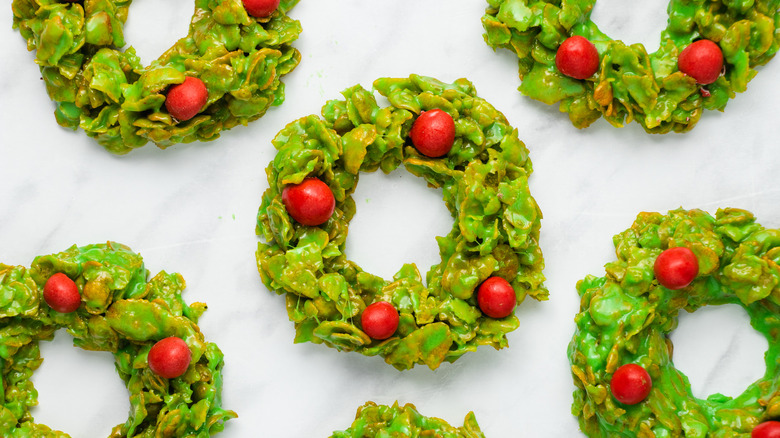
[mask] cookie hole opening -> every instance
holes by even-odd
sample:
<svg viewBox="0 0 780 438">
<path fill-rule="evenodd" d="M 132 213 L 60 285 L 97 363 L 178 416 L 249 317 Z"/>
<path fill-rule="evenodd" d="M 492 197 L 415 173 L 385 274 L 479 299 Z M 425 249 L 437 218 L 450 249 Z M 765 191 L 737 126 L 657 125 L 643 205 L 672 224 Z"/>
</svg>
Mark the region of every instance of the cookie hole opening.
<svg viewBox="0 0 780 438">
<path fill-rule="evenodd" d="M 401 167 L 387 175 L 380 171 L 360 174 L 360 181 L 353 196 L 357 211 L 350 224 L 346 244 L 347 258 L 355 262 L 365 271 L 389 280 L 407 263 L 415 263 L 420 271 L 423 281 L 431 266 L 441 262 L 436 236 L 447 236 L 453 225 L 453 220 L 442 198 L 442 189 L 429 188 L 423 178 L 415 176 Z"/>
<path fill-rule="evenodd" d="M 74 437 L 88 437 L 109 436 L 113 427 L 126 421 L 130 407 L 127 390 L 115 369 L 113 356 L 110 352 L 94 351 L 87 351 L 72 345 L 72 338 L 63 328 L 56 332 L 54 340 L 50 342 L 45 341 L 38 343 L 44 363 L 33 373 L 32 380 L 38 392 L 38 405 L 31 410 L 36 423 L 44 424 L 55 430 L 60 430 Z"/>
<path fill-rule="evenodd" d="M 660 46 L 660 33 L 666 28 L 668 18 L 666 1 L 656 0 L 641 2 L 628 2 L 621 0 L 599 0 L 595 4 L 591 15 L 591 19 L 603 33 L 615 40 L 621 40 L 627 45 L 638 43 L 643 44 L 648 54 L 657 51 Z"/>
<path fill-rule="evenodd" d="M 133 2 L 128 11 L 128 17 L 123 30 L 124 31 L 125 49 L 132 46 L 140 58 L 143 65 L 147 66 L 159 57 L 179 40 L 187 35 L 191 18 L 194 11 L 193 1 L 180 0 L 168 0 L 166 1 L 145 1 Z"/>
<path fill-rule="evenodd" d="M 710 395 L 718 393 L 733 397 L 739 396 L 751 384 L 763 376 L 766 371 L 764 354 L 768 349 L 768 340 L 750 325 L 750 319 L 747 313 L 741 306 L 733 304 L 715 306 L 708 306 L 691 313 L 680 311 L 678 328 L 672 332 L 670 337 L 675 346 L 673 360 L 676 368 L 685 374 L 689 379 L 694 397 L 705 399 Z"/>
</svg>

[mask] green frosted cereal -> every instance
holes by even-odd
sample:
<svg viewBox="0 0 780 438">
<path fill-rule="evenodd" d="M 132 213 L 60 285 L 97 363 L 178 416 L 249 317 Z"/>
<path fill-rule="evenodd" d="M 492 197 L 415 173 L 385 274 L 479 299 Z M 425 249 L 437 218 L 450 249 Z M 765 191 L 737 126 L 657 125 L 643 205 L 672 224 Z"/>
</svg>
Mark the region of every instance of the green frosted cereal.
<svg viewBox="0 0 780 438">
<path fill-rule="evenodd" d="M 349 429 L 342 431 L 336 431 L 330 438 L 394 437 L 425 437 L 448 438 L 484 438 L 473 412 L 469 412 L 464 421 L 464 426 L 455 428 L 439 418 L 422 416 L 413 404 L 407 404 L 402 407 L 396 402 L 393 406 L 379 405 L 372 402 L 367 402 L 358 409 L 355 420 Z"/>
<path fill-rule="evenodd" d="M 568 349 L 575 389 L 572 412 L 578 416 L 581 430 L 590 437 L 674 437 L 749 438 L 755 425 L 780 416 L 780 390 L 778 386 L 780 341 L 780 229 L 767 229 L 756 223 L 752 213 L 736 209 L 720 209 L 714 217 L 702 211 L 678 209 L 665 215 L 658 213 L 640 213 L 630 229 L 613 236 L 617 260 L 607 263 L 605 277 L 588 276 L 576 285 L 581 298 L 581 309 L 575 320 L 577 328 Z M 753 327 L 768 339 L 769 349 L 765 356 L 766 374 L 734 398 L 715 393 L 704 400 L 693 397 L 687 377 L 674 367 L 672 360 L 673 345 L 667 335 L 676 328 L 678 312 L 683 309 L 691 313 L 704 305 L 736 304 L 746 309 Z M 659 284 L 654 275 L 655 260 L 664 249 L 687 246 L 698 258 L 699 274 L 689 286 L 672 291 Z M 610 381 L 615 370 L 626 364 L 638 364 L 648 372 L 652 380 L 652 388 L 648 397 L 636 405 L 624 405 L 611 396 Z"/>
<path fill-rule="evenodd" d="M 112 430 L 110 438 L 171 436 L 208 437 L 224 429 L 224 421 L 237 417 L 235 413 L 221 408 L 223 354 L 215 344 L 206 342 L 197 325 L 197 320 L 207 307 L 202 303 L 186 304 L 181 296 L 186 284 L 180 275 L 162 272 L 149 279 L 141 257 L 125 246 L 110 242 L 106 244 L 70 248 L 62 253 L 36 257 L 30 268 L 0 264 L 0 367 L 3 395 L 0 411 L 0 428 L 7 437 L 65 438 L 69 435 L 34 422 L 29 409 L 37 404 L 37 392 L 29 378 L 42 363 L 38 343 L 42 340 L 51 340 L 58 329 L 65 328 L 73 338 L 74 345 L 86 350 L 111 352 L 114 356 L 116 370 L 128 389 L 130 404 L 129 419 Z M 190 365 L 184 374 L 174 379 L 165 379 L 152 372 L 147 365 L 147 354 L 156 341 L 173 335 L 184 340 L 192 353 Z M 81 304 L 74 313 L 59 313 L 49 307 L 41 296 L 48 278 L 57 273 L 63 273 L 76 282 L 81 295 Z"/>
<path fill-rule="evenodd" d="M 382 78 L 374 82 L 374 89 L 389 100 L 391 106 L 379 107 L 373 93 L 357 85 L 342 92 L 345 99 L 328 101 L 322 109 L 322 118 L 312 114 L 289 124 L 272 141 L 279 152 L 267 168 L 269 187 L 263 195 L 257 219 L 257 233 L 266 243 L 259 243 L 256 255 L 261 279 L 270 290 L 286 295 L 288 316 L 296 328 L 295 341 L 321 343 L 345 351 L 356 351 L 369 356 L 379 355 L 396 368 L 404 370 L 423 363 L 433 369 L 485 344 L 499 349 L 507 345 L 506 333 L 518 328 L 519 321 L 514 314 L 496 320 L 483 315 L 476 304 L 475 288 L 492 274 L 506 278 L 514 288 L 518 304 L 528 295 L 541 301 L 547 298 L 542 276 L 543 260 L 538 241 L 542 214 L 529 191 L 528 180 L 532 168 L 527 149 L 503 115 L 477 95 L 473 85 L 463 78 L 450 85 L 430 78 L 414 75 L 400 79 Z M 346 257 L 345 247 L 348 225 L 357 209 L 352 196 L 361 173 L 381 170 L 387 174 L 402 164 L 410 172 L 425 179 L 429 186 L 442 189 L 444 201 L 455 221 L 449 235 L 436 238 L 442 259 L 428 271 L 425 284 L 415 264 L 405 264 L 390 281 L 366 272 Z M 336 200 L 335 214 L 321 226 L 303 226 L 291 218 L 280 198 L 285 186 L 299 183 L 308 177 L 318 177 L 329 186 Z M 453 116 L 457 133 L 453 149 L 441 159 L 420 156 L 408 138 L 412 123 L 423 110 L 440 109 Z M 391 302 L 401 315 L 396 335 L 381 341 L 373 340 L 360 328 L 360 315 L 367 306 L 378 301 Z"/>
<path fill-rule="evenodd" d="M 13 0 L 13 25 L 27 41 L 28 50 L 37 50 L 35 61 L 39 66 L 49 97 L 58 104 L 55 113 L 57 122 L 64 127 L 82 129 L 112 153 L 124 154 L 151 141 L 162 149 L 174 144 L 217 139 L 220 131 L 253 121 L 265 114 L 270 106 L 282 104 L 284 97 L 284 84 L 279 80 L 300 62 L 300 53 L 290 45 L 301 32 L 300 23 L 285 15 L 299 0 L 282 0 L 278 9 L 267 18 L 255 18 L 247 14 L 240 0 L 196 0 L 188 35 L 178 41 L 149 66 L 143 66 L 132 47 L 120 51 L 124 45 L 123 26 L 127 18 L 131 0 L 85 0 L 81 2 L 61 2 L 57 0 Z M 186 76 L 196 77 L 205 83 L 208 91 L 207 103 L 197 116 L 185 121 L 178 121 L 169 114 L 164 105 L 167 87 L 183 82 Z"/>
<path fill-rule="evenodd" d="M 668 7 L 669 18 L 667 27 L 661 34 L 660 49 L 649 55 L 642 44 L 630 44 L 610 39 L 589 19 L 596 0 L 488 0 L 488 6 L 482 20 L 487 44 L 494 48 L 506 48 L 516 53 L 519 59 L 520 92 L 549 105 L 560 103 L 560 111 L 568 113 L 571 121 L 578 128 L 585 128 L 602 116 L 616 128 L 635 120 L 649 133 L 686 132 L 694 127 L 705 109 L 723 111 L 729 99 L 746 89 L 747 84 L 757 73 L 755 68 L 768 62 L 780 48 L 780 0 L 671 0 Z M 697 39 L 709 39 L 720 45 L 724 58 L 724 72 L 714 83 L 703 86 L 678 70 L 677 59 L 681 50 Z M 585 80 L 574 79 L 560 74 L 555 65 L 556 52 L 565 39 L 574 35 L 583 36 L 596 45 L 601 65 L 594 76 Z"/>
</svg>

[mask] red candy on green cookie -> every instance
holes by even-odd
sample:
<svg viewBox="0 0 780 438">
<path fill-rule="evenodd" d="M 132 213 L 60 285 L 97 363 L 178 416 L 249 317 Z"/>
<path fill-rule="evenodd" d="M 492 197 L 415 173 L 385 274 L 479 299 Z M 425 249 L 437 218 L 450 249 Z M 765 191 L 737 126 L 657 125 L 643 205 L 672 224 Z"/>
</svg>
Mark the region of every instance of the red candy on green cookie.
<svg viewBox="0 0 780 438">
<path fill-rule="evenodd" d="M 575 35 L 565 40 L 558 49 L 556 53 L 555 62 L 556 66 L 561 73 L 567 76 L 577 79 L 586 79 L 594 75 L 599 67 L 599 55 L 594 45 L 587 39 L 581 36 Z"/>
<path fill-rule="evenodd" d="M 148 364 L 150 369 L 156 374 L 164 378 L 170 379 L 178 377 L 185 373 L 189 366 L 191 359 L 191 352 L 188 346 L 181 338 L 175 337 L 168 337 L 159 341 L 152 346 L 148 354 Z"/>
<path fill-rule="evenodd" d="M 200 79 L 188 76 L 183 83 L 172 86 L 168 92 L 165 102 L 165 106 L 171 116 L 180 121 L 185 121 L 191 119 L 200 112 L 207 102 L 208 98 L 208 92 L 206 86 Z"/>
<path fill-rule="evenodd" d="M 71 313 L 78 309 L 81 302 L 81 296 L 75 282 L 66 275 L 62 273 L 56 273 L 49 278 L 44 286 L 43 296 L 46 303 L 54 310 L 61 313 Z"/>
<path fill-rule="evenodd" d="M 291 217 L 299 223 L 308 226 L 316 226 L 325 223 L 332 215 L 335 210 L 335 199 L 328 185 L 317 178 L 308 178 L 299 184 L 290 185 L 284 188 L 282 194 L 282 201 Z"/>
<path fill-rule="evenodd" d="M 385 301 L 380 301 L 369 305 L 363 312 L 361 316 L 361 325 L 364 332 L 373 339 L 381 340 L 389 338 L 394 334 L 398 327 L 400 318 L 398 312 L 393 305 Z"/>
<path fill-rule="evenodd" d="M 415 121 L 411 129 L 410 136 L 413 144 L 420 153 L 426 156 L 433 158 L 441 157 L 448 154 L 453 145 L 455 137 L 455 126 L 453 118 L 443 110 L 437 109 L 422 112 Z"/>
<path fill-rule="evenodd" d="M 631 405 L 637 404 L 644 400 L 650 393 L 652 386 L 652 379 L 644 368 L 635 364 L 627 364 L 618 368 L 613 375 L 610 385 L 611 391 L 615 399 L 624 404 Z"/>
</svg>

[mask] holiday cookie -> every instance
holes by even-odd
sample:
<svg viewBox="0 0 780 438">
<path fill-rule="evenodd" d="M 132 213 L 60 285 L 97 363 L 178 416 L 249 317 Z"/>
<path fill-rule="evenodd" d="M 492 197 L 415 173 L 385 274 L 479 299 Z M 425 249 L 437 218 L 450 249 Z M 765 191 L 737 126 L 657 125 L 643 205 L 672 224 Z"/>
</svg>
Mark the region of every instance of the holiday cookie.
<svg viewBox="0 0 780 438">
<path fill-rule="evenodd" d="M 60 1 L 54 0 L 13 0 L 13 25 L 27 41 L 28 50 L 36 50 L 35 62 L 39 65 L 49 97 L 58 104 L 55 113 L 57 122 L 64 127 L 82 129 L 112 153 L 124 154 L 151 141 L 162 149 L 177 143 L 216 139 L 221 131 L 258 119 L 273 105 L 280 105 L 284 99 L 284 86 L 279 79 L 296 67 L 301 55 L 290 45 L 300 34 L 301 24 L 285 15 L 299 0 L 283 0 L 271 11 L 260 1 L 250 1 L 247 10 L 240 0 L 196 0 L 188 34 L 148 66 L 143 66 L 132 47 L 120 50 L 125 45 L 123 26 L 128 16 L 130 1 L 108 0 Z"/>
<path fill-rule="evenodd" d="M 438 418 L 422 416 L 413 404 L 408 404 L 401 406 L 396 402 L 392 406 L 378 405 L 372 402 L 367 402 L 358 409 L 355 420 L 348 430 L 334 432 L 330 438 L 395 437 L 422 437 L 451 438 L 484 438 L 473 412 L 469 412 L 464 421 L 464 425 L 457 428 Z"/>
<path fill-rule="evenodd" d="M 581 309 L 575 320 L 577 328 L 568 350 L 575 387 L 572 412 L 578 416 L 581 430 L 590 437 L 751 437 L 770 437 L 760 431 L 775 428 L 777 422 L 767 422 L 780 417 L 780 391 L 776 384 L 779 371 L 780 323 L 780 229 L 767 229 L 756 223 L 752 213 L 736 209 L 721 209 L 713 217 L 703 211 L 678 209 L 667 213 L 641 213 L 630 229 L 613 237 L 618 260 L 606 263 L 606 275 L 602 277 L 587 276 L 576 285 L 581 298 Z M 770 347 L 765 356 L 766 374 L 734 398 L 717 393 L 701 400 L 693 395 L 687 377 L 676 369 L 672 361 L 673 346 L 668 334 L 677 327 L 678 312 L 683 309 L 691 313 L 704 305 L 735 304 L 745 309 L 753 327 L 767 338 Z"/>
<path fill-rule="evenodd" d="M 374 88 L 391 103 L 381 108 L 372 93 L 358 85 L 343 91 L 344 100 L 329 101 L 322 109 L 322 118 L 312 115 L 289 124 L 272 140 L 278 154 L 267 170 L 269 187 L 263 195 L 257 221 L 257 234 L 263 237 L 256 254 L 260 275 L 268 289 L 286 296 L 288 316 L 296 325 L 296 342 L 322 343 L 341 350 L 381 356 L 397 369 L 408 369 L 419 363 L 435 368 L 485 344 L 499 349 L 507 345 L 506 334 L 520 325 L 512 310 L 527 296 L 542 300 L 547 298 L 542 276 L 543 259 L 538 243 L 541 213 L 527 186 L 532 169 L 527 149 L 503 115 L 477 95 L 473 85 L 463 78 L 451 84 L 416 75 L 401 79 L 382 78 L 374 82 Z M 400 165 L 442 191 L 445 204 L 455 220 L 449 235 L 437 238 L 441 261 L 428 271 L 425 284 L 415 264 L 404 265 L 390 281 L 368 273 L 348 259 L 345 249 L 348 226 L 357 209 L 352 196 L 362 172 L 391 172 Z M 480 284 L 498 276 L 503 283 L 491 288 L 480 301 Z M 491 309 L 481 309 L 483 300 Z"/>
<path fill-rule="evenodd" d="M 201 303 L 187 305 L 180 296 L 186 284 L 180 275 L 161 272 L 150 279 L 141 257 L 125 246 L 110 242 L 106 244 L 70 248 L 62 253 L 36 257 L 30 268 L 0 264 L 0 365 L 4 394 L 0 408 L 0 425 L 6 436 L 63 438 L 69 436 L 34 421 L 29 409 L 37 404 L 37 393 L 30 378 L 41 363 L 39 341 L 52 339 L 57 329 L 66 328 L 75 345 L 86 350 L 112 352 L 116 369 L 129 391 L 130 411 L 128 421 L 113 428 L 111 437 L 182 436 L 208 437 L 222 430 L 226 421 L 237 415 L 221 407 L 223 355 L 215 344 L 206 342 L 196 323 L 207 307 Z"/>
<path fill-rule="evenodd" d="M 602 32 L 590 18 L 595 0 L 576 0 L 564 2 L 553 0 L 488 0 L 489 5 L 482 19 L 487 44 L 494 48 L 507 48 L 519 56 L 520 92 L 547 104 L 560 103 L 560 111 L 568 113 L 573 126 L 584 128 L 603 116 L 613 126 L 620 127 L 634 120 L 650 133 L 684 132 L 694 128 L 705 109 L 723 111 L 729 99 L 746 90 L 747 84 L 757 73 L 756 67 L 768 63 L 780 46 L 780 6 L 776 0 L 735 1 L 673 0 L 668 5 L 668 26 L 662 31 L 660 48 L 649 55 L 643 45 L 613 40 Z"/>
</svg>

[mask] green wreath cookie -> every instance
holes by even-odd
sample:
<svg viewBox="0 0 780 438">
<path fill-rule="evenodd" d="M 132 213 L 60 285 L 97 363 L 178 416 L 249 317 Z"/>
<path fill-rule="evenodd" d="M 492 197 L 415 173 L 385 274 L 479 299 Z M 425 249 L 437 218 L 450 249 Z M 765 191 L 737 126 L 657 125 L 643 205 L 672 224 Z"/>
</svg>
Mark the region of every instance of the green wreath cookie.
<svg viewBox="0 0 780 438">
<path fill-rule="evenodd" d="M 207 307 L 201 302 L 188 306 L 180 296 L 186 284 L 180 275 L 161 272 L 149 280 L 141 257 L 123 245 L 110 243 L 71 248 L 61 253 L 36 257 L 30 268 L 0 264 L 0 365 L 3 394 L 0 410 L 0 430 L 10 437 L 65 437 L 69 436 L 34 422 L 29 409 L 37 404 L 37 393 L 30 378 L 42 362 L 38 344 L 42 340 L 51 340 L 56 330 L 63 327 L 74 337 L 74 345 L 87 350 L 112 352 L 116 369 L 128 388 L 131 408 L 127 422 L 114 428 L 111 437 L 195 436 L 207 437 L 222 430 L 226 421 L 235 417 L 235 413 L 221 407 L 223 354 L 215 344 L 206 342 L 195 322 Z"/>
<path fill-rule="evenodd" d="M 482 19 L 486 42 L 493 48 L 508 48 L 519 56 L 520 92 L 547 104 L 560 103 L 560 111 L 568 113 L 573 124 L 580 129 L 586 127 L 602 116 L 611 124 L 618 127 L 635 119 L 649 133 L 685 132 L 693 128 L 706 108 L 723 111 L 729 99 L 746 89 L 748 81 L 757 73 L 755 68 L 768 62 L 780 48 L 780 0 L 671 0 L 668 7 L 669 17 L 667 28 L 662 32 L 659 50 L 649 55 L 642 44 L 627 45 L 604 35 L 589 18 L 596 0 L 488 0 L 489 5 Z M 567 39 L 575 35 L 572 45 Z"/>
<path fill-rule="evenodd" d="M 349 429 L 342 431 L 336 431 L 330 438 L 394 437 L 425 437 L 448 438 L 485 438 L 472 411 L 465 418 L 463 427 L 455 428 L 439 418 L 422 416 L 413 404 L 407 404 L 402 407 L 396 402 L 392 406 L 378 405 L 372 402 L 367 402 L 358 409 L 355 420 Z"/>
<path fill-rule="evenodd" d="M 195 9 L 188 34 L 147 67 L 142 66 L 132 47 L 120 50 L 125 44 L 122 31 L 131 0 L 13 0 L 14 28 L 18 27 L 30 50 L 37 49 L 36 56 L 49 97 L 58 104 L 54 114 L 60 125 L 74 129 L 80 127 L 110 152 L 124 154 L 151 141 L 161 149 L 177 143 L 217 139 L 220 131 L 255 120 L 263 115 L 271 105 L 281 104 L 284 99 L 284 87 L 279 78 L 296 67 L 300 59 L 300 53 L 290 45 L 301 33 L 300 23 L 285 15 L 299 0 L 284 0 L 269 16 L 257 18 L 249 15 L 240 0 L 195 0 Z"/>
<path fill-rule="evenodd" d="M 322 109 L 323 118 L 312 115 L 289 124 L 272 140 L 278 154 L 267 170 L 269 187 L 263 195 L 257 222 L 257 232 L 267 243 L 260 243 L 256 254 L 260 276 L 270 290 L 286 295 L 288 315 L 296 326 L 296 342 L 322 343 L 341 350 L 381 356 L 397 369 L 408 369 L 421 362 L 434 369 L 444 361 L 452 361 L 484 344 L 499 348 L 507 345 L 506 333 L 519 327 L 512 309 L 527 295 L 543 301 L 547 296 L 542 273 L 543 261 L 538 242 L 541 213 L 530 193 L 527 179 L 532 170 L 527 149 L 502 114 L 477 95 L 472 84 L 463 78 L 450 85 L 433 79 L 414 75 L 407 79 L 381 78 L 373 86 L 392 106 L 380 108 L 372 93 L 358 85 L 341 92 L 346 99 L 329 101 Z M 349 223 L 357 210 L 352 196 L 361 173 L 380 169 L 387 174 L 402 164 L 410 172 L 425 179 L 430 186 L 442 189 L 444 201 L 455 221 L 447 237 L 437 237 L 442 262 L 430 268 L 425 284 L 415 264 L 404 265 L 390 281 L 366 272 L 346 257 L 345 244 Z M 440 154 L 441 139 L 448 137 L 450 150 L 437 159 L 421 154 L 418 149 Z M 491 284 L 483 298 L 487 305 L 478 304 L 476 289 L 490 278 Z M 415 149 L 409 136 L 419 139 Z"/>
<path fill-rule="evenodd" d="M 582 309 L 575 319 L 577 328 L 568 350 L 576 390 L 572 411 L 579 419 L 581 430 L 590 437 L 750 437 L 752 429 L 779 426 L 765 420 L 780 418 L 779 364 L 780 328 L 780 229 L 767 229 L 756 223 L 751 213 L 736 209 L 720 209 L 714 217 L 702 211 L 678 209 L 667 213 L 641 213 L 630 229 L 613 237 L 618 260 L 607 263 L 605 277 L 588 276 L 577 284 Z M 687 377 L 674 367 L 672 360 L 673 345 L 667 335 L 676 328 L 678 310 L 694 311 L 704 305 L 735 304 L 742 306 L 750 317 L 751 325 L 768 339 L 769 349 L 765 356 L 766 374 L 734 398 L 715 393 L 704 400 L 693 397 Z M 754 438 L 773 436 L 758 434 Z"/>
</svg>

